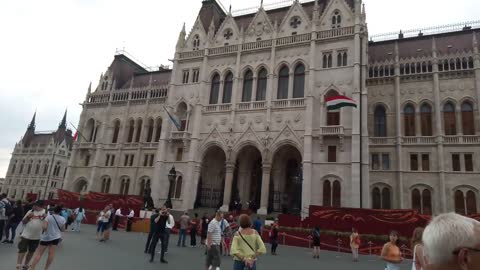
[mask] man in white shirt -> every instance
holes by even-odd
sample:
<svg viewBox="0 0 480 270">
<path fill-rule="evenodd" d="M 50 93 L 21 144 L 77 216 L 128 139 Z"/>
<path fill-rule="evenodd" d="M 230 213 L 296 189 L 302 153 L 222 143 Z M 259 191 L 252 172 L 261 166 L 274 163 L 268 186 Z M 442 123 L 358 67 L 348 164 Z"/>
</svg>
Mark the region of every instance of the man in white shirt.
<svg viewBox="0 0 480 270">
<path fill-rule="evenodd" d="M 167 209 L 167 210 L 169 217 L 167 222 L 166 225 L 165 235 L 164 240 L 166 241 L 165 246 L 165 253 L 169 252 L 168 251 L 168 247 L 169 243 L 170 233 L 171 229 L 175 226 L 175 222 L 174 217 L 170 214 L 170 210 L 172 209 Z"/>
<path fill-rule="evenodd" d="M 130 232 L 131 231 L 131 227 L 133 222 L 134 214 L 135 214 L 133 209 L 130 208 L 130 211 L 127 217 L 127 223 L 126 232 Z"/>
<path fill-rule="evenodd" d="M 33 204 L 32 210 L 28 211 L 24 217 L 22 221 L 23 225 L 23 230 L 20 236 L 21 239 L 18 245 L 17 269 L 23 268 L 28 268 L 34 253 L 38 247 L 42 233 L 44 221 L 47 216 L 45 209 L 43 207 L 45 202 L 41 201 L 38 201 Z"/>
<path fill-rule="evenodd" d="M 115 212 L 115 214 L 113 226 L 112 230 L 117 231 L 118 229 L 118 225 L 121 217 L 123 217 L 123 216 L 121 212 L 121 208 L 118 208 Z"/>
</svg>

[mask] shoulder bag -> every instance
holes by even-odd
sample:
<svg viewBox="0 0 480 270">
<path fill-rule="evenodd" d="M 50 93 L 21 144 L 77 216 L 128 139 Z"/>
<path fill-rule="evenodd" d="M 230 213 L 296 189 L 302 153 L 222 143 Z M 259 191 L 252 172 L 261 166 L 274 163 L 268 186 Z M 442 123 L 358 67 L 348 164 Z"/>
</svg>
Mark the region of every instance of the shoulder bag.
<svg viewBox="0 0 480 270">
<path fill-rule="evenodd" d="M 244 262 L 245 266 L 245 268 L 249 269 L 253 269 L 255 262 L 255 260 L 249 260 Z M 249 242 L 245 239 L 240 231 L 238 231 L 239 235 L 242 239 L 254 253 L 256 256 L 256 250 L 251 246 Z"/>
</svg>

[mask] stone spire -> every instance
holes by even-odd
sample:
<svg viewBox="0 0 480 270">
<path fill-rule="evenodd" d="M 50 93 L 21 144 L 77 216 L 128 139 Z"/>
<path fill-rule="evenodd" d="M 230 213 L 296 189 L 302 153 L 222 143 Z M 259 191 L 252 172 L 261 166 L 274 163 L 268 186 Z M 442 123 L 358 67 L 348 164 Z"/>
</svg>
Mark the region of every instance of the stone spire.
<svg viewBox="0 0 480 270">
<path fill-rule="evenodd" d="M 67 109 L 66 109 L 63 117 L 60 123 L 58 128 L 61 129 L 66 129 L 67 125 L 66 121 L 67 115 Z"/>
<path fill-rule="evenodd" d="M 313 12 L 313 21 L 318 21 L 320 17 L 320 13 L 318 1 L 319 0 L 315 0 Z"/>
<path fill-rule="evenodd" d="M 185 27 L 185 23 L 184 23 L 181 31 L 179 35 L 176 47 L 177 49 L 182 48 L 185 46 L 186 31 Z"/>
<path fill-rule="evenodd" d="M 29 124 L 27 129 L 30 130 L 35 130 L 36 122 L 35 124 L 36 120 L 36 110 L 35 112 L 30 123 L 31 124 Z"/>
</svg>

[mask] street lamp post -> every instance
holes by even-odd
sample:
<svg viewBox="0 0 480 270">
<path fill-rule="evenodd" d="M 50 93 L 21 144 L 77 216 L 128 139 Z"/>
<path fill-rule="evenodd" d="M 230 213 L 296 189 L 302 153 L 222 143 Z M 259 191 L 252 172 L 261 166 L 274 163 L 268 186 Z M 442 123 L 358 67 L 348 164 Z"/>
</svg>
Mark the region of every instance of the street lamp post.
<svg viewBox="0 0 480 270">
<path fill-rule="evenodd" d="M 169 188 L 167 200 L 166 204 L 171 205 L 171 199 L 173 195 L 173 191 L 174 185 L 176 178 L 176 171 L 174 166 L 173 165 L 171 169 L 169 172 L 168 176 L 169 184 Z"/>
</svg>

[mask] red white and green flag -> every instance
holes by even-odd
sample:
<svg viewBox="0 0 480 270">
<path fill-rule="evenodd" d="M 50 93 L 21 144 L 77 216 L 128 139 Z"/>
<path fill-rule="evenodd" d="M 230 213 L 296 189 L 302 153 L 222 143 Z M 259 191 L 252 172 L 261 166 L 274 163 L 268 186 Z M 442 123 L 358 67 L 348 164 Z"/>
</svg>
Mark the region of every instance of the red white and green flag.
<svg viewBox="0 0 480 270">
<path fill-rule="evenodd" d="M 327 110 L 335 110 L 339 109 L 343 107 L 355 107 L 356 109 L 357 105 L 356 102 L 352 99 L 342 95 L 340 95 L 331 97 L 325 99 L 327 107 Z"/>
</svg>

